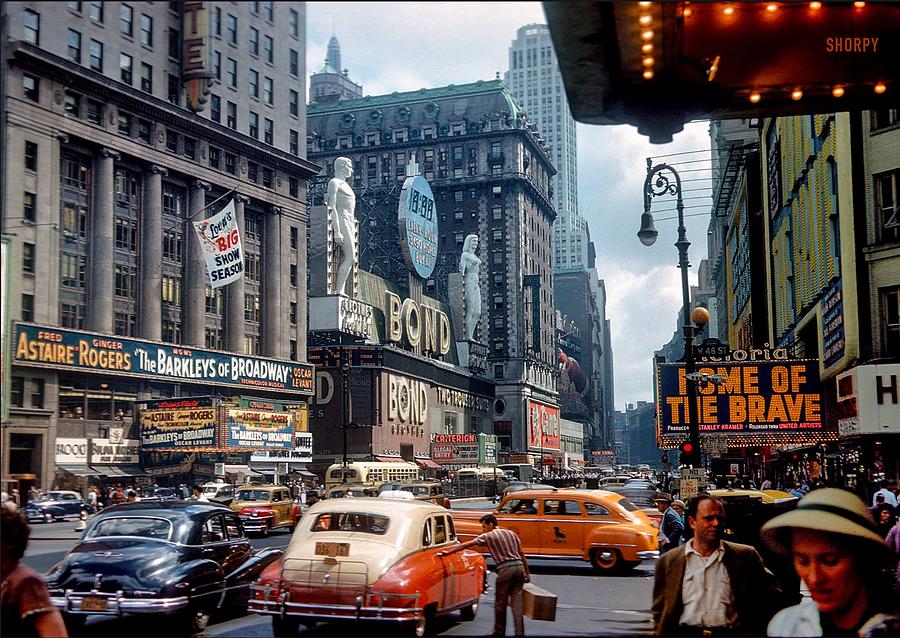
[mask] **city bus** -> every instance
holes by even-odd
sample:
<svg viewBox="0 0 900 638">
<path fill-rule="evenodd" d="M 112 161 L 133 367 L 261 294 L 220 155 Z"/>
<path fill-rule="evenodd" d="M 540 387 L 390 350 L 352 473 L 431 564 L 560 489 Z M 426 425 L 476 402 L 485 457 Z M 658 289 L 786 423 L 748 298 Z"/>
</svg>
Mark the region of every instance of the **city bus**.
<svg viewBox="0 0 900 638">
<path fill-rule="evenodd" d="M 377 486 L 389 481 L 420 481 L 420 468 L 415 464 L 407 462 L 365 462 L 355 461 L 348 464 L 345 470 L 341 463 L 332 464 L 325 473 L 325 485 L 326 489 L 336 485 L 345 484 L 363 484 Z"/>
</svg>

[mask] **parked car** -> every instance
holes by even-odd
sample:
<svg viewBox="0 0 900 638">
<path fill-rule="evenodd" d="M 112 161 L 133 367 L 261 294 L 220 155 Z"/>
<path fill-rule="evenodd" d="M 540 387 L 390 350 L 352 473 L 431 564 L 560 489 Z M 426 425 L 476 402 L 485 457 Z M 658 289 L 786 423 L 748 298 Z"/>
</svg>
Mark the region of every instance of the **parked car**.
<svg viewBox="0 0 900 638">
<path fill-rule="evenodd" d="M 259 533 L 266 537 L 273 528 L 286 527 L 292 532 L 301 515 L 301 505 L 292 500 L 288 488 L 280 486 L 255 484 L 243 486 L 238 489 L 230 506 L 232 510 L 239 513 L 245 530 L 249 533 Z"/>
<path fill-rule="evenodd" d="M 203 485 L 203 493 L 209 500 L 221 503 L 227 506 L 233 501 L 235 494 L 235 486 L 224 482 L 210 482 Z"/>
<path fill-rule="evenodd" d="M 449 508 L 450 501 L 444 493 L 443 484 L 439 481 L 415 481 L 417 482 L 402 483 L 388 490 L 380 490 L 380 494 L 386 491 L 403 491 L 412 494 L 415 499 L 426 501 Z"/>
<path fill-rule="evenodd" d="M 85 518 L 89 515 L 94 513 L 95 508 L 84 501 L 78 493 L 73 491 L 52 491 L 43 494 L 37 499 L 29 502 L 21 511 L 30 522 L 44 522 L 51 523 L 55 521 L 73 517 L 78 518 Z"/>
<path fill-rule="evenodd" d="M 159 502 L 164 501 L 174 501 L 179 500 L 183 497 L 174 488 L 164 487 L 148 487 L 143 489 L 143 494 L 141 497 L 141 501 L 155 501 Z"/>
<path fill-rule="evenodd" d="M 627 498 L 636 506 L 642 510 L 657 527 L 661 524 L 663 513 L 659 512 L 655 499 L 662 493 L 654 489 L 633 488 L 626 484 L 624 487 L 609 487 L 608 491 L 621 495 Z"/>
<path fill-rule="evenodd" d="M 170 629 L 172 635 L 202 632 L 214 612 L 221 608 L 245 607 L 250 585 L 268 565 L 280 557 L 282 549 L 269 548 L 253 552 L 237 515 L 220 504 L 180 501 L 153 502 L 139 501 L 108 508 L 90 520 L 79 542 L 45 577 L 52 604 L 61 611 L 71 631 L 79 631 L 89 616 L 151 615 L 153 626 Z M 160 624 L 160 616 L 166 616 L 174 625 Z"/>
<path fill-rule="evenodd" d="M 486 563 L 481 553 L 465 550 L 441 557 L 439 552 L 458 543 L 452 519 L 447 509 L 414 499 L 326 499 L 311 507 L 301 521 L 281 560 L 269 566 L 254 587 L 249 609 L 258 613 L 271 615 L 274 636 L 296 635 L 299 624 L 313 625 L 317 622 L 372 620 L 394 623 L 423 636 L 432 618 L 459 610 L 466 621 L 474 619 L 486 579 Z"/>
<path fill-rule="evenodd" d="M 513 530 L 519 535 L 525 555 L 542 558 L 578 558 L 591 562 L 595 569 L 604 574 L 616 573 L 631 569 L 644 560 L 658 557 L 657 529 L 652 525 L 648 517 L 626 498 L 608 491 L 571 489 L 535 489 L 506 493 L 495 512 L 500 527 Z M 451 510 L 460 541 L 470 540 L 482 532 L 479 520 L 488 511 L 466 510 Z"/>
</svg>

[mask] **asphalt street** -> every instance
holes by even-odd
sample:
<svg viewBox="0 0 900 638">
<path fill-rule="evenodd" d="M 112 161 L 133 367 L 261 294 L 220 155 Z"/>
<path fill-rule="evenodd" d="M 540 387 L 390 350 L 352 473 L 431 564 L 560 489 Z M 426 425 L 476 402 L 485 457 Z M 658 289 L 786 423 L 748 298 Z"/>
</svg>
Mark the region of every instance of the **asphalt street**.
<svg viewBox="0 0 900 638">
<path fill-rule="evenodd" d="M 648 636 L 653 632 L 649 610 L 651 600 L 653 563 L 644 563 L 628 576 L 597 576 L 588 563 L 577 561 L 534 560 L 530 561 L 533 583 L 558 595 L 557 617 L 555 622 L 525 620 L 525 634 L 543 636 Z M 78 540 L 77 520 L 57 523 L 33 525 L 25 563 L 42 573 L 59 561 Z M 172 636 L 163 617 L 112 619 L 94 617 L 89 620 L 87 631 L 90 636 Z M 456 613 L 438 620 L 432 629 L 436 634 L 450 636 L 488 636 L 493 628 L 493 574 L 490 575 L 488 592 L 484 595 L 474 621 L 464 623 Z M 227 610 L 212 621 L 204 636 L 215 637 L 272 637 L 270 618 L 253 614 L 237 616 Z M 300 636 L 396 636 L 398 627 L 354 623 L 349 625 L 319 624 L 312 628 L 301 628 Z M 276 530 L 267 538 L 257 538 L 252 541 L 254 547 L 285 547 L 291 537 L 287 530 Z M 511 617 L 508 622 L 507 633 L 513 634 Z"/>
</svg>

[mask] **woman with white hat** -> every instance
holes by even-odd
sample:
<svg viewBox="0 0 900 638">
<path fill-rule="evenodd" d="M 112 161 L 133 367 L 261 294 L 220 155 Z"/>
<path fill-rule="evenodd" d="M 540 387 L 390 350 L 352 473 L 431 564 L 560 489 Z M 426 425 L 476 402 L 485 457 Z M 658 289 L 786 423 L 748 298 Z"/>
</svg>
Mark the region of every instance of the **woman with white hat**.
<svg viewBox="0 0 900 638">
<path fill-rule="evenodd" d="M 768 636 L 808 637 L 823 636 L 867 636 L 898 635 L 900 618 L 897 614 L 897 594 L 890 579 L 885 578 L 897 557 L 877 533 L 869 510 L 858 497 L 847 491 L 834 488 L 824 488 L 813 491 L 801 499 L 794 510 L 771 519 L 761 529 L 762 540 L 774 551 L 791 556 L 797 574 L 809 590 L 811 597 L 776 614 L 768 625 Z"/>
</svg>

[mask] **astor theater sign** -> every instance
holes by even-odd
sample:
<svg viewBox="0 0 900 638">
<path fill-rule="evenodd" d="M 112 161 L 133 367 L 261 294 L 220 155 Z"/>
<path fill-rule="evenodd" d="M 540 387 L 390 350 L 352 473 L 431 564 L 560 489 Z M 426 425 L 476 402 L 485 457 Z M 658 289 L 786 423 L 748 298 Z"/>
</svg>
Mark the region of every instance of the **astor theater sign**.
<svg viewBox="0 0 900 638">
<path fill-rule="evenodd" d="M 764 443 L 790 441 L 791 435 L 801 439 L 812 434 L 823 438 L 823 421 L 818 360 L 756 360 L 698 365 L 697 371 L 700 376 L 717 380 L 697 383 L 697 404 L 689 413 L 698 425 L 701 434 L 745 435 L 749 442 Z M 657 365 L 658 399 L 657 409 L 659 437 L 663 443 L 678 445 L 688 434 L 688 383 L 684 363 Z"/>
</svg>

